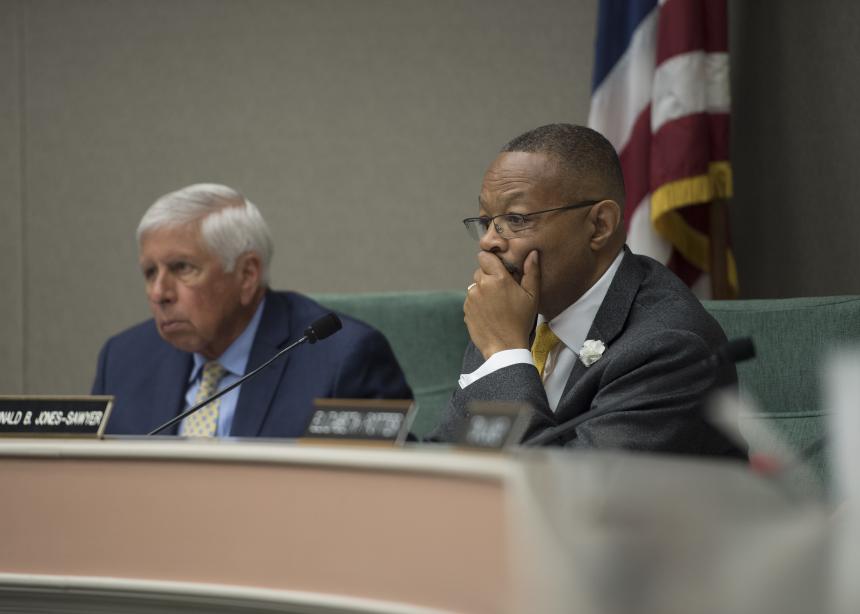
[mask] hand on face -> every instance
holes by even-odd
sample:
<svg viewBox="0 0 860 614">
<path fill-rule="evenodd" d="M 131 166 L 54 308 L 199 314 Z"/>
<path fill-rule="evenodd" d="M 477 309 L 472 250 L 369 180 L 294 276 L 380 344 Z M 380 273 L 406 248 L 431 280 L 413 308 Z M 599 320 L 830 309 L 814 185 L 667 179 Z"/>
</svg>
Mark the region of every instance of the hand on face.
<svg viewBox="0 0 860 614">
<path fill-rule="evenodd" d="M 479 268 L 474 273 L 474 283 L 468 291 L 464 306 L 464 319 L 473 342 L 486 359 L 496 352 L 509 349 L 528 348 L 530 334 L 538 309 L 541 273 L 537 250 L 532 250 L 524 261 L 522 278 L 518 283 L 499 258 L 486 250 L 478 255 Z"/>
</svg>

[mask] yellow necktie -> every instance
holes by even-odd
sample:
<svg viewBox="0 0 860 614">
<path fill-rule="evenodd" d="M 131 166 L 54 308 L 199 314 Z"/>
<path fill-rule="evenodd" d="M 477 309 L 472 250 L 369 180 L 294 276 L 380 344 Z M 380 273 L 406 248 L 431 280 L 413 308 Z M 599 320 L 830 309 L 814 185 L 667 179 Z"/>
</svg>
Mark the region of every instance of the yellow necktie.
<svg viewBox="0 0 860 614">
<path fill-rule="evenodd" d="M 543 322 L 538 326 L 531 350 L 534 362 L 542 378 L 547 358 L 552 349 L 558 344 L 560 340 L 552 331 L 547 323 Z"/>
<path fill-rule="evenodd" d="M 187 437 L 212 437 L 216 434 L 218 422 L 220 398 L 202 408 L 187 418 L 183 422 L 180 434 Z M 201 382 L 194 403 L 197 404 L 215 393 L 219 383 L 227 371 L 217 362 L 212 361 L 205 364 L 202 370 Z"/>
</svg>

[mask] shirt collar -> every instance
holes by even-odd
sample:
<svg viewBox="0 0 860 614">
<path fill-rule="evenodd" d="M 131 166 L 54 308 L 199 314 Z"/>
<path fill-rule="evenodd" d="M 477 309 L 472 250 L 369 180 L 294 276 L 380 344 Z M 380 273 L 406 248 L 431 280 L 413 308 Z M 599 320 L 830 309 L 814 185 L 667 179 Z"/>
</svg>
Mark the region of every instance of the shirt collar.
<svg viewBox="0 0 860 614">
<path fill-rule="evenodd" d="M 576 301 L 549 322 L 550 328 L 563 344 L 577 353 L 585 340 L 599 308 L 603 301 L 625 253 L 622 249 L 612 263 L 597 282 Z M 546 320 L 542 316 L 538 316 L 538 325 Z"/>
<path fill-rule="evenodd" d="M 245 373 L 251 349 L 261 318 L 265 302 L 265 296 L 258 306 L 251 320 L 244 330 L 217 360 L 226 369 L 227 373 L 240 376 Z M 194 363 L 189 381 L 194 381 L 198 376 L 204 364 L 210 361 L 198 353 L 193 353 L 193 359 Z"/>
</svg>

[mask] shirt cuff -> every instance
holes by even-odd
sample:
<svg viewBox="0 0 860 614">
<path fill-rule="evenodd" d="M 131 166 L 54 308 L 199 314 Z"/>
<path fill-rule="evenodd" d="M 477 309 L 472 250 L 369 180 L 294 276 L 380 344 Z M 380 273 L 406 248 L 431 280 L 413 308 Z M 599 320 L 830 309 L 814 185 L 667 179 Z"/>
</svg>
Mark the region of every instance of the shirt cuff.
<svg viewBox="0 0 860 614">
<path fill-rule="evenodd" d="M 469 374 L 461 374 L 458 382 L 461 389 L 463 389 L 481 378 L 505 367 L 517 364 L 534 364 L 530 350 L 526 349 L 512 349 L 500 351 L 494 354 L 488 359 L 476 370 Z"/>
</svg>

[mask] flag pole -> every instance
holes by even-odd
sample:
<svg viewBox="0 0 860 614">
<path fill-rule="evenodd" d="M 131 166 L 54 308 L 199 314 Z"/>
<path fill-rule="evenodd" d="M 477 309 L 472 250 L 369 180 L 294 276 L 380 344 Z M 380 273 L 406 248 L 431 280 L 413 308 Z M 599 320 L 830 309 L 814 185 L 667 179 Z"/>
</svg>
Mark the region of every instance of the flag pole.
<svg viewBox="0 0 860 614">
<path fill-rule="evenodd" d="M 728 247 L 728 229 L 727 200 L 722 198 L 715 198 L 709 208 L 709 234 L 711 286 L 712 299 L 725 300 L 732 298 L 731 290 L 728 279 L 728 261 L 727 257 Z"/>
</svg>

